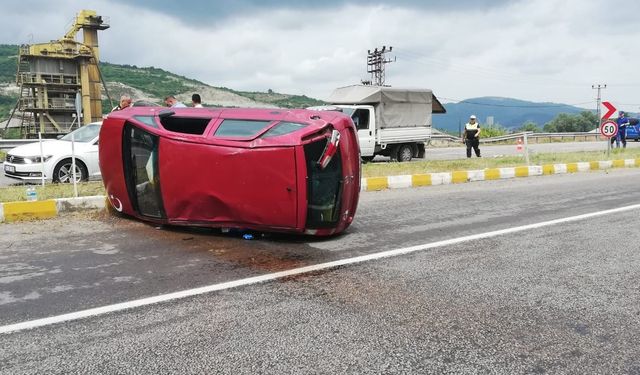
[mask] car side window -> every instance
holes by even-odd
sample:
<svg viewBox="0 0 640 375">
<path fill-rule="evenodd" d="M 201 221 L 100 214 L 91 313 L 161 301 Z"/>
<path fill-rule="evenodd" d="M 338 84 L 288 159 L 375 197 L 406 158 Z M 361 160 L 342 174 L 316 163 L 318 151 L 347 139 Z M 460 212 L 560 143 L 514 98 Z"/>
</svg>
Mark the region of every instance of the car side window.
<svg viewBox="0 0 640 375">
<path fill-rule="evenodd" d="M 248 138 L 256 136 L 259 133 L 271 123 L 271 121 L 263 120 L 255 120 L 233 119 L 225 119 L 218 127 L 213 136 L 220 137 L 231 137 Z"/>
</svg>

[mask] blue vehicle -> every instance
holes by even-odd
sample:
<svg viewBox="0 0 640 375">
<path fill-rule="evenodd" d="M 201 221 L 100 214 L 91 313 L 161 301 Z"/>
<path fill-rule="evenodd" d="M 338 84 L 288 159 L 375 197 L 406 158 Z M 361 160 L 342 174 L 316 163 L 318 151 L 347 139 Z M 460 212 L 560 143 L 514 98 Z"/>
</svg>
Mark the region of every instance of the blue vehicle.
<svg viewBox="0 0 640 375">
<path fill-rule="evenodd" d="M 637 121 L 635 125 L 628 125 L 626 128 L 626 139 L 629 140 L 633 140 L 637 142 L 640 141 L 640 123 L 639 125 Z M 630 123 L 634 123 L 631 120 Z"/>
</svg>

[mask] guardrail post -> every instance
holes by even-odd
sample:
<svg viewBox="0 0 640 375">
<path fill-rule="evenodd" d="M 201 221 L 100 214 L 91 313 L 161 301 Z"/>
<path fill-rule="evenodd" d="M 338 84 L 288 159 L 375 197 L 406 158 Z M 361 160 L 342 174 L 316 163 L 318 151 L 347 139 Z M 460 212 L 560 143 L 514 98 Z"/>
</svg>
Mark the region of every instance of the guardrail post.
<svg viewBox="0 0 640 375">
<path fill-rule="evenodd" d="M 527 132 L 525 132 L 523 133 L 524 143 L 524 150 L 526 165 L 529 166 L 530 164 L 528 149 L 528 139 Z"/>
</svg>

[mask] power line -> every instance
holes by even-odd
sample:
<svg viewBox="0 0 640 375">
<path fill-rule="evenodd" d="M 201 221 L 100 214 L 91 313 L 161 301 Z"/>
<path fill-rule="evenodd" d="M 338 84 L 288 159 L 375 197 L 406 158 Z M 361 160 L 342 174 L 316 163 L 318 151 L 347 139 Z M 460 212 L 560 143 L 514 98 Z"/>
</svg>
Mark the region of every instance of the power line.
<svg viewBox="0 0 640 375">
<path fill-rule="evenodd" d="M 492 103 L 483 103 L 466 100 L 463 100 L 441 97 L 438 98 L 454 102 L 458 104 L 469 104 L 482 106 L 495 107 L 518 108 L 555 108 L 570 107 L 588 104 L 592 104 L 592 101 L 570 104 L 559 104 L 527 105 L 511 105 Z"/>
<path fill-rule="evenodd" d="M 526 84 L 546 85 L 548 86 L 550 82 L 556 85 L 569 86 L 584 86 L 584 82 L 572 82 L 555 79 L 547 79 L 543 81 L 539 79 L 522 77 L 522 76 L 508 73 L 503 70 L 498 70 L 482 66 L 466 64 L 438 58 L 432 56 L 428 56 L 418 52 L 400 48 L 396 48 L 396 52 L 399 58 L 403 58 L 411 62 L 422 65 L 431 67 L 436 66 L 463 74 L 467 74 L 475 76 L 480 76 L 485 78 L 508 83 L 520 82 Z"/>
</svg>

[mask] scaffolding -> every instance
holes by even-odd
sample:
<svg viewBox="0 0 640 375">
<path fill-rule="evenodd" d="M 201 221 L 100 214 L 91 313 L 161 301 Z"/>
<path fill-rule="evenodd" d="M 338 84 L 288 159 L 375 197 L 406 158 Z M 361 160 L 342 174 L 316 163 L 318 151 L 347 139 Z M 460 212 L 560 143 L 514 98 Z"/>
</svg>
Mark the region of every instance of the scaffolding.
<svg viewBox="0 0 640 375">
<path fill-rule="evenodd" d="M 46 43 L 33 44 L 20 46 L 16 79 L 20 96 L 9 121 L 18 109 L 21 120 L 20 131 L 22 138 L 36 138 L 40 132 L 43 137 L 51 138 L 71 131 L 85 124 L 101 120 L 102 112 L 101 91 L 102 87 L 99 66 L 99 53 L 97 31 L 109 28 L 108 20 L 90 10 L 83 10 L 78 13 L 72 25 L 63 38 Z M 81 29 L 83 33 L 83 43 L 75 40 L 76 35 Z"/>
</svg>

